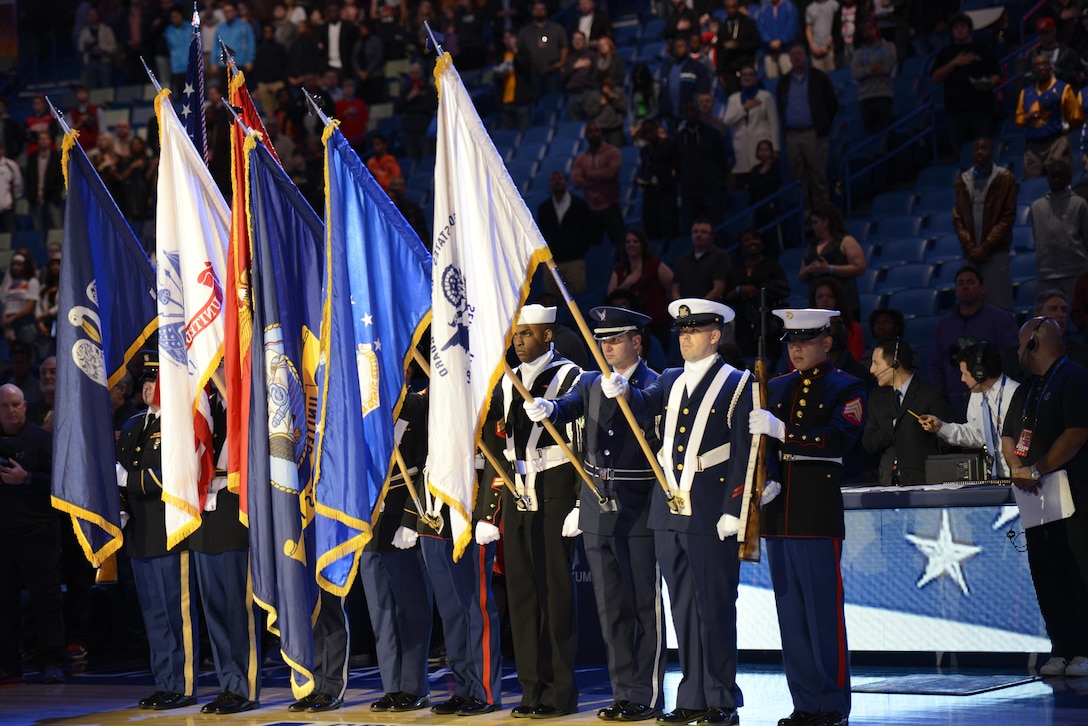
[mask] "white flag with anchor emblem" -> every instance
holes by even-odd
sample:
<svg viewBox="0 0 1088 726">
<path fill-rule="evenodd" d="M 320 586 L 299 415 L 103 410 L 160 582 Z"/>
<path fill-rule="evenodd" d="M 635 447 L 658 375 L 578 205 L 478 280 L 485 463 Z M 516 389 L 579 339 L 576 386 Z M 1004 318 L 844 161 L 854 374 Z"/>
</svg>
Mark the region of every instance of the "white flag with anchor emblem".
<svg viewBox="0 0 1088 726">
<path fill-rule="evenodd" d="M 162 499 L 166 504 L 167 547 L 173 547 L 198 528 L 214 469 L 211 411 L 205 387 L 222 359 L 224 339 L 223 292 L 222 282 L 230 227 L 230 210 L 175 112 L 165 90 L 155 100 L 161 136 L 156 232 L 160 370 L 158 383 L 161 408 Z"/>
<path fill-rule="evenodd" d="M 513 322 L 526 298 L 533 272 L 551 253 L 483 125 L 448 53 L 439 58 L 434 71 L 439 98 L 434 212 L 432 322 L 428 487 L 433 496 L 449 505 L 456 560 L 472 538 L 470 526 L 476 479 L 475 449 L 493 389 L 503 373 L 502 363 L 511 339 Z"/>
</svg>

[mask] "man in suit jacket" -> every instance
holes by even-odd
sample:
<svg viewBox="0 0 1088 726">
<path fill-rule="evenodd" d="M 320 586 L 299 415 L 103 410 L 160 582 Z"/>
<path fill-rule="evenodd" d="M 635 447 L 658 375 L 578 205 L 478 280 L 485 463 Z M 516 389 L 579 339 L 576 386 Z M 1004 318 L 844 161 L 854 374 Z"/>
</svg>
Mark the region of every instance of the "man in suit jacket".
<svg viewBox="0 0 1088 726">
<path fill-rule="evenodd" d="M 322 54 L 322 68 L 336 70 L 341 78 L 354 77 L 355 67 L 353 61 L 355 46 L 360 37 L 357 25 L 341 20 L 339 4 L 334 2 L 326 6 L 325 15 L 326 22 L 319 31 Z"/>
<path fill-rule="evenodd" d="M 536 398 L 523 404 L 527 414 L 534 422 L 548 418 L 554 423 L 570 423 L 585 415 L 586 459 L 584 466 L 607 503 L 601 503 L 588 487 L 582 487 L 580 505 L 567 516 L 562 535 L 572 538 L 582 533 L 605 644 L 614 702 L 596 713 L 603 720 L 641 721 L 659 715 L 663 702 L 662 688 L 665 662 L 663 617 L 658 604 L 661 598 L 660 577 L 656 565 L 653 532 L 646 526 L 652 494 L 658 488 L 652 468 L 616 401 L 602 395 L 601 372 L 585 372 L 571 391 L 556 400 Z M 659 378 L 639 356 L 644 327 L 651 322 L 650 317 L 631 310 L 601 306 L 590 311 L 594 337 L 600 343 L 603 355 L 615 373 L 626 375 L 630 384 L 643 389 Z M 652 416 L 640 422 L 646 439 L 659 446 Z"/>
<path fill-rule="evenodd" d="M 669 590 L 683 676 L 678 687 L 675 709 L 657 719 L 660 724 L 698 723 L 725 726 L 740 723 L 737 709 L 744 701 L 736 680 L 737 657 L 736 606 L 739 578 L 737 531 L 751 439 L 747 423 L 753 400 L 750 374 L 727 365 L 716 352 L 724 326 L 734 319 L 734 310 L 718 302 L 696 298 L 681 298 L 668 306 L 678 334 L 685 367 L 669 369 L 645 389 L 629 386 L 625 376 L 617 373 L 601 381 L 602 392 L 610 398 L 628 394 L 637 419 L 662 414 L 662 447 L 660 457 L 670 491 L 668 499 L 660 487 L 655 487 L 647 525 L 655 531 L 655 552 Z"/>
<path fill-rule="evenodd" d="M 566 176 L 561 172 L 552 172 L 549 185 L 552 195 L 538 206 L 537 213 L 537 222 L 542 235 L 550 248 L 560 273 L 570 294 L 586 291 L 586 267 L 584 257 L 589 245 L 587 233 L 589 226 L 590 210 L 585 200 L 570 193 L 568 189 Z M 560 293 L 551 277 L 545 275 L 545 288 L 554 294 Z"/>
<path fill-rule="evenodd" d="M 58 228 L 62 226 L 61 207 L 65 189 L 60 155 L 54 147 L 51 135 L 47 131 L 38 134 L 38 152 L 28 157 L 26 164 L 25 187 L 34 229 L 39 230 Z"/>
<path fill-rule="evenodd" d="M 940 441 L 934 434 L 926 431 L 917 419 L 917 415 L 930 414 L 942 420 L 951 420 L 953 413 L 951 406 L 941 389 L 915 373 L 911 368 L 914 352 L 906 341 L 896 338 L 879 341 L 874 351 L 870 371 L 878 383 L 871 394 L 868 414 L 862 440 L 865 449 L 881 456 L 879 481 L 882 486 L 925 484 L 925 459 L 940 452 Z"/>
</svg>

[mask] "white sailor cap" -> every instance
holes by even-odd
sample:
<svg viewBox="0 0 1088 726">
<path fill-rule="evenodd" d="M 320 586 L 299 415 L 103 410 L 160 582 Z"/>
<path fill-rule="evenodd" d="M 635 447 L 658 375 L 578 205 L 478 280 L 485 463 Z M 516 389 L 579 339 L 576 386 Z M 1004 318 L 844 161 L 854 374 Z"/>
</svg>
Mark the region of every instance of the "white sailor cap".
<svg viewBox="0 0 1088 726">
<path fill-rule="evenodd" d="M 833 317 L 839 316 L 840 312 L 836 310 L 809 308 L 799 309 L 776 309 L 772 313 L 782 320 L 784 325 L 784 330 L 781 340 L 798 341 L 805 341 L 813 339 L 828 331 Z"/>
<path fill-rule="evenodd" d="M 552 306 L 548 307 L 537 304 L 530 304 L 522 307 L 517 321 L 517 325 L 553 324 L 556 319 L 556 307 Z"/>
<path fill-rule="evenodd" d="M 596 340 L 604 340 L 629 331 L 637 331 L 649 324 L 652 319 L 648 316 L 630 309 L 607 306 L 599 306 L 590 310 L 590 322 L 593 327 L 593 335 Z"/>
<path fill-rule="evenodd" d="M 698 327 L 713 324 L 723 325 L 732 321 L 735 316 L 734 311 L 729 307 L 721 303 L 700 298 L 684 298 L 673 301 L 668 307 L 668 312 L 674 319 L 672 326 L 673 330 L 691 327 Z"/>
</svg>

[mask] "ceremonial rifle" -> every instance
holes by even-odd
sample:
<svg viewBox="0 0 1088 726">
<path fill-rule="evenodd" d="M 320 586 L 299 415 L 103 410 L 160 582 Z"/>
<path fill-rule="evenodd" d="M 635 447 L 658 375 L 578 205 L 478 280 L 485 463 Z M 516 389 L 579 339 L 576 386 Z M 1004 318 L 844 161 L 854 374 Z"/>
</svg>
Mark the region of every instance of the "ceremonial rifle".
<svg viewBox="0 0 1088 726">
<path fill-rule="evenodd" d="M 760 435 L 750 448 L 741 508 L 741 521 L 738 533 L 739 558 L 744 561 L 758 562 L 761 556 L 760 543 L 760 502 L 767 479 L 767 466 L 766 457 L 767 435 Z M 758 342 L 758 354 L 755 364 L 755 383 L 753 387 L 753 411 L 764 407 L 767 397 L 768 363 L 766 353 L 767 319 L 766 287 L 760 290 L 760 334 Z"/>
</svg>

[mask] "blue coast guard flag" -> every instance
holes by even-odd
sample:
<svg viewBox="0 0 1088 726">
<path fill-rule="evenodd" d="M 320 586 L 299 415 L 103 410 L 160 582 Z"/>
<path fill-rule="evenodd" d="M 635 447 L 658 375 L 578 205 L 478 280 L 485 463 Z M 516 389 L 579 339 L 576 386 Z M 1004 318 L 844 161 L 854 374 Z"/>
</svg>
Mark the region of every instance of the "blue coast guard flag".
<svg viewBox="0 0 1088 726">
<path fill-rule="evenodd" d="M 325 365 L 319 380 L 321 392 L 314 478 L 317 498 L 318 583 L 333 594 L 344 595 L 350 587 L 358 555 L 371 536 L 370 527 L 393 466 L 396 422 L 405 392 L 405 372 L 414 349 L 430 320 L 431 258 L 418 237 L 352 149 L 334 123 L 325 128 L 327 241 L 322 300 L 321 349 Z"/>
<path fill-rule="evenodd" d="M 199 13 L 194 11 L 191 23 L 193 30 L 189 50 L 187 69 L 179 114 L 188 135 L 192 140 L 195 148 L 207 164 L 209 157 L 206 138 L 205 99 L 203 56 Z"/>
<path fill-rule="evenodd" d="M 317 326 L 320 320 L 322 222 L 263 144 L 252 133 L 245 142 L 245 163 L 252 256 L 253 344 L 247 484 L 251 566 L 255 601 L 269 613 L 268 629 L 280 636 L 281 654 L 291 669 L 291 686 L 296 699 L 312 692 L 314 659 L 312 633 L 318 593 L 314 572 L 313 493 L 311 467 L 317 393 L 315 378 L 318 359 Z"/>
<path fill-rule="evenodd" d="M 76 139 L 79 132 L 69 132 L 62 142 L 62 165 L 68 190 L 58 299 L 56 404 L 53 453 L 52 506 L 71 515 L 77 537 L 88 560 L 97 567 L 120 547 L 122 540 L 114 442 L 109 389 L 124 377 L 127 363 L 157 329 L 155 278 L 149 259 Z"/>
</svg>

